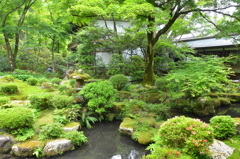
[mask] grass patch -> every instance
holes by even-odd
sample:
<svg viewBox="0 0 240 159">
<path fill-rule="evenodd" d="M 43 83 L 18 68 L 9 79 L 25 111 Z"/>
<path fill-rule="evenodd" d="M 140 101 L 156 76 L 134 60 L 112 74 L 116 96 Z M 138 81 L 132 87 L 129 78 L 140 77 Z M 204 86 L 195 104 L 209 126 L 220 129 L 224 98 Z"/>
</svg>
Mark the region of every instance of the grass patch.
<svg viewBox="0 0 240 159">
<path fill-rule="evenodd" d="M 28 84 L 27 83 L 20 80 L 15 79 L 14 82 L 11 83 L 15 84 L 18 87 L 19 93 L 15 94 L 7 94 L 0 92 L 0 97 L 2 96 L 6 96 L 10 98 L 12 100 L 25 100 L 27 99 L 29 94 L 33 94 L 38 93 L 45 92 L 48 90 L 43 89 L 39 86 L 32 86 Z M 0 81 L 0 83 L 5 83 L 7 82 Z"/>
<path fill-rule="evenodd" d="M 229 157 L 227 158 L 230 159 L 235 159 L 239 158 L 240 154 L 240 136 L 238 135 L 236 136 L 235 136 L 226 140 L 222 141 L 229 146 L 234 148 L 235 149 L 233 154 Z"/>
<path fill-rule="evenodd" d="M 54 109 L 45 109 L 47 110 L 43 110 L 41 113 L 40 117 L 35 121 L 33 126 L 35 130 L 41 128 L 39 127 L 44 126 L 48 124 L 54 123 L 54 120 L 53 115 Z"/>
</svg>

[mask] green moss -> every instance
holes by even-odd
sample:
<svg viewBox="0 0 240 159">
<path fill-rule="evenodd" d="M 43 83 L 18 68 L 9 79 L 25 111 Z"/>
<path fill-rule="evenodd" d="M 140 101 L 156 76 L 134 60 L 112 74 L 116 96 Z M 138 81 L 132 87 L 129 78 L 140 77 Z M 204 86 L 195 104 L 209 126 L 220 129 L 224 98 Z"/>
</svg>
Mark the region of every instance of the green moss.
<svg viewBox="0 0 240 159">
<path fill-rule="evenodd" d="M 122 100 L 125 99 L 129 99 L 131 95 L 131 93 L 126 91 L 118 91 L 118 92 L 120 96 L 121 101 Z"/>
<path fill-rule="evenodd" d="M 150 117 L 143 117 L 139 118 L 140 123 L 141 122 L 144 122 L 151 126 L 155 127 L 156 123 L 157 123 L 154 117 L 148 116 Z"/>
<path fill-rule="evenodd" d="M 240 125 L 240 118 L 232 118 L 237 122 L 235 123 L 239 123 Z"/>
<path fill-rule="evenodd" d="M 226 98 L 219 98 L 221 105 L 231 105 L 231 103 L 230 99 Z"/>
<path fill-rule="evenodd" d="M 234 136 L 234 137 L 227 140 L 222 141 L 229 146 L 234 148 L 235 150 L 231 156 L 226 159 L 238 159 L 240 155 L 240 141 L 239 143 L 240 139 L 240 136 L 238 135 L 236 136 Z"/>
<path fill-rule="evenodd" d="M 10 95 L 9 94 L 5 94 L 1 93 L 0 96 L 0 97 L 2 96 L 6 96 L 10 98 L 12 100 L 26 100 L 29 94 L 38 93 L 44 92 L 47 91 L 43 89 L 42 90 L 40 86 L 32 86 L 28 84 L 27 83 L 20 80 L 15 79 L 13 83 L 14 84 L 18 87 L 19 91 L 19 93 Z"/>
<path fill-rule="evenodd" d="M 32 148 L 33 149 L 39 147 L 44 147 L 45 143 L 42 141 L 31 140 L 27 140 L 27 141 L 17 144 L 17 146 L 24 148 Z"/>
<path fill-rule="evenodd" d="M 80 127 L 81 127 L 80 123 L 76 122 L 69 122 L 71 123 L 67 123 L 64 127 L 68 127 L 69 128 L 74 127 L 80 125 Z"/>
<path fill-rule="evenodd" d="M 54 123 L 54 120 L 53 115 L 54 109 L 45 109 L 47 110 L 43 110 L 41 113 L 40 117 L 38 118 L 37 119 L 34 124 L 34 126 L 33 124 L 34 129 L 38 129 L 42 126 L 49 124 Z"/>
<path fill-rule="evenodd" d="M 139 144 L 143 144 L 144 145 L 152 143 L 153 141 L 152 139 L 157 132 L 157 129 L 152 128 L 148 128 L 150 129 L 146 131 L 140 131 L 142 132 L 137 131 L 133 133 L 131 137 L 132 137 L 132 139 L 136 140 Z"/>
<path fill-rule="evenodd" d="M 133 124 L 137 123 L 137 121 L 128 117 L 126 117 L 126 119 L 125 117 L 123 121 L 120 125 L 120 127 L 129 128 L 133 128 L 136 126 Z"/>
<path fill-rule="evenodd" d="M 74 73 L 72 74 L 68 77 L 73 78 L 73 76 L 79 76 L 80 78 L 79 79 L 87 80 L 91 78 L 91 76 L 89 74 L 85 73 L 80 73 L 82 74 L 78 73 Z"/>
<path fill-rule="evenodd" d="M 113 112 L 118 113 L 120 113 L 123 108 L 127 105 L 127 102 L 114 102 L 113 105 Z"/>
</svg>

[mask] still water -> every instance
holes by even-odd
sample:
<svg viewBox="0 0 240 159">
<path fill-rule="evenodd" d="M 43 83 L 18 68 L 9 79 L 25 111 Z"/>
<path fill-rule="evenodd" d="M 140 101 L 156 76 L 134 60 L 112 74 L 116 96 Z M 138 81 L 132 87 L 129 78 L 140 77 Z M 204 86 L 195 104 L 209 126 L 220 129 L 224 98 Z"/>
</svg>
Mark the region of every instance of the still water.
<svg viewBox="0 0 240 159">
<path fill-rule="evenodd" d="M 147 146 L 140 145 L 136 142 L 131 139 L 130 136 L 121 135 L 118 130 L 121 121 L 114 121 L 112 122 L 96 123 L 93 128 L 89 129 L 83 129 L 84 133 L 88 138 L 89 142 L 78 148 L 72 151 L 66 152 L 62 155 L 60 156 L 52 157 L 49 159 L 140 159 L 143 155 L 147 154 L 146 147 Z M 19 159 L 21 158 L 12 157 L 1 154 L 0 155 L 0 159 Z M 27 158 L 30 159 L 34 159 L 32 158 Z"/>
</svg>

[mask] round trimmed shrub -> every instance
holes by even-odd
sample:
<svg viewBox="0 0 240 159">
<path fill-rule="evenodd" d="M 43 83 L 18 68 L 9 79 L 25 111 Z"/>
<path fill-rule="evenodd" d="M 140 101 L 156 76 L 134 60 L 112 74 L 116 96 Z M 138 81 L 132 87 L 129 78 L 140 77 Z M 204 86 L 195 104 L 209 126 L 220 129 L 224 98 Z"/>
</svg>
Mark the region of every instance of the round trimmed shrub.
<svg viewBox="0 0 240 159">
<path fill-rule="evenodd" d="M 5 104 L 9 102 L 10 102 L 10 98 L 8 97 L 0 97 L 0 106 Z"/>
<path fill-rule="evenodd" d="M 110 77 L 109 81 L 112 83 L 115 89 L 120 90 L 126 86 L 129 82 L 128 78 L 124 75 L 122 74 L 118 74 L 116 75 L 112 75 L 114 76 Z"/>
<path fill-rule="evenodd" d="M 49 81 L 45 78 L 40 78 L 42 79 L 38 79 L 40 80 L 38 81 L 41 86 L 43 84 L 41 83 L 47 82 Z"/>
<path fill-rule="evenodd" d="M 13 108 L 10 108 L 1 110 L 0 113 L 0 128 L 4 128 L 8 130 L 12 130 L 24 127 L 31 127 L 33 123 L 33 114 L 31 110 L 27 108 L 17 107 Z"/>
<path fill-rule="evenodd" d="M 62 136 L 63 135 L 63 131 L 62 124 L 58 123 L 53 123 L 42 127 L 42 128 L 39 135 L 41 140 L 48 139 L 54 139 Z"/>
<path fill-rule="evenodd" d="M 64 138 L 66 138 L 70 140 L 71 140 L 72 144 L 76 146 L 81 146 L 83 143 L 88 141 L 86 136 L 84 135 L 82 131 L 79 132 L 75 130 L 72 131 L 68 132 L 67 131 L 64 135 Z"/>
<path fill-rule="evenodd" d="M 28 78 L 27 81 L 27 83 L 30 85 L 36 85 L 38 81 L 36 78 L 30 77 L 32 78 Z"/>
<path fill-rule="evenodd" d="M 237 132 L 236 128 L 237 126 L 235 120 L 229 116 L 215 116 L 210 119 L 210 126 L 212 126 L 214 130 L 214 134 L 215 138 L 220 139 L 224 139 L 234 136 Z"/>
<path fill-rule="evenodd" d="M 24 82 L 28 80 L 26 79 L 33 77 L 31 75 L 19 74 L 21 75 L 17 74 L 15 75 L 13 75 L 15 79 L 18 79 L 24 81 Z"/>
<path fill-rule="evenodd" d="M 111 84 L 109 81 L 97 81 L 99 82 L 95 82 L 87 84 L 86 84 L 78 94 L 81 95 L 83 95 L 87 102 L 87 106 L 88 110 L 89 110 L 101 116 L 99 117 L 103 117 L 102 115 L 106 114 L 106 113 L 110 110 L 108 109 L 113 107 L 113 103 L 115 100 L 116 95 L 117 91 Z"/>
<path fill-rule="evenodd" d="M 13 84 L 6 84 L 1 86 L 1 90 L 3 93 L 12 94 L 20 92 L 18 90 L 18 89 L 17 85 Z"/>
<path fill-rule="evenodd" d="M 209 149 L 209 145 L 212 144 L 214 139 L 213 128 L 207 124 L 198 119 L 188 118 L 190 117 L 179 116 L 181 117 L 177 117 L 169 119 L 163 124 L 159 130 L 157 135 L 154 138 L 155 143 L 153 144 L 149 147 L 153 150 L 152 153 L 156 152 L 157 149 L 164 147 L 172 148 L 181 150 L 181 152 L 185 153 L 192 156 L 196 156 L 200 154 L 208 154 Z"/>
<path fill-rule="evenodd" d="M 61 81 L 62 83 L 62 79 L 57 78 L 53 78 L 51 81 L 52 84 L 56 84 L 59 85 L 60 83 Z"/>
<path fill-rule="evenodd" d="M 52 99 L 54 95 L 50 93 L 41 93 L 37 94 L 33 94 L 29 95 L 28 99 L 30 102 L 32 108 L 37 109 L 43 110 L 44 109 L 51 108 L 52 106 L 52 104 L 51 99 Z"/>
<path fill-rule="evenodd" d="M 51 100 L 51 102 L 53 106 L 54 107 L 59 109 L 64 108 L 70 107 L 71 105 L 75 104 L 75 100 L 74 97 L 70 96 L 62 95 L 57 95 L 59 96 L 54 96 Z"/>
<path fill-rule="evenodd" d="M 11 75 L 5 75 L 3 78 L 3 80 L 6 80 L 8 82 L 14 82 L 14 77 Z"/>
</svg>

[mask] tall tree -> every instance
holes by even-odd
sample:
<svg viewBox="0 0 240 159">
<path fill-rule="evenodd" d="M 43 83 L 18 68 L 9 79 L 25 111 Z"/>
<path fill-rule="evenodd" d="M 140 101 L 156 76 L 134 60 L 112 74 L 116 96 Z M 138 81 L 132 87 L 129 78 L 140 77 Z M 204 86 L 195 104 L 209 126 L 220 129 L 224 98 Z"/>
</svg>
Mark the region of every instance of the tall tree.
<svg viewBox="0 0 240 159">
<path fill-rule="evenodd" d="M 239 20 L 233 13 L 228 13 L 227 9 L 233 8 L 238 9 L 240 5 L 240 0 L 229 0 L 231 1 L 221 0 L 216 1 L 208 0 L 157 0 L 159 1 L 151 0 L 124 0 L 120 1 L 108 0 L 80 0 L 78 5 L 72 6 L 71 14 L 75 17 L 74 21 L 83 23 L 89 22 L 92 18 L 101 17 L 111 18 L 110 15 L 114 15 L 119 18 L 133 22 L 137 25 L 145 29 L 147 38 L 147 52 L 145 58 L 146 65 L 145 66 L 145 72 L 143 81 L 143 85 L 153 85 L 155 80 L 154 77 L 154 48 L 160 37 L 171 32 L 175 24 L 182 25 L 186 24 L 184 21 L 190 21 L 197 27 L 201 26 L 203 28 L 204 25 L 196 25 L 199 23 L 205 21 L 213 26 L 217 27 L 217 24 L 211 18 L 209 14 L 213 13 L 216 15 L 226 16 L 230 18 L 228 20 L 234 19 Z M 183 22 L 184 23 L 179 23 L 179 21 L 183 21 Z"/>
<path fill-rule="evenodd" d="M 37 0 L 2 0 L 0 4 L 0 21 L 1 25 L 0 32 L 2 33 L 4 37 L 5 47 L 7 52 L 10 69 L 12 71 L 15 69 L 16 65 L 16 58 L 18 54 L 19 50 L 20 40 L 20 36 L 23 29 L 24 31 L 23 25 L 27 15 L 30 9 Z"/>
</svg>

